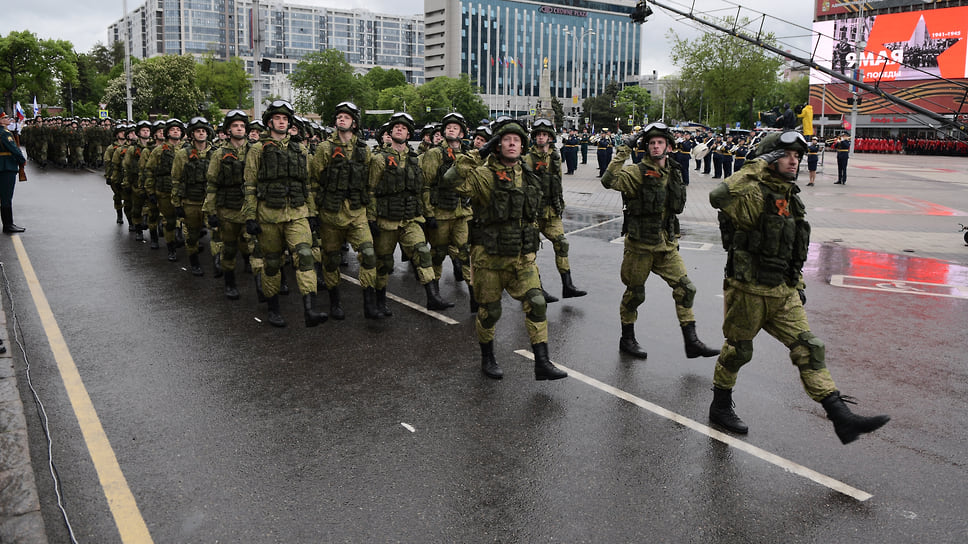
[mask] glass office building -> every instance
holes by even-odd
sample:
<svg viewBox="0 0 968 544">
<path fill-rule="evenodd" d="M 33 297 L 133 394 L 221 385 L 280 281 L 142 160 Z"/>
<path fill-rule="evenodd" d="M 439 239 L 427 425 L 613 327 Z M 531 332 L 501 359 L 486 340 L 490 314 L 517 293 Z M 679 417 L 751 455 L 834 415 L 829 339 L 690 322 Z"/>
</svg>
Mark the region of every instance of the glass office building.
<svg viewBox="0 0 968 544">
<path fill-rule="evenodd" d="M 288 74 L 299 60 L 308 53 L 329 49 L 337 49 L 345 53 L 347 61 L 361 73 L 376 66 L 388 69 L 397 69 L 404 73 L 409 83 L 420 84 L 424 81 L 423 56 L 423 15 L 404 16 L 372 13 L 368 11 L 302 5 L 263 0 L 258 3 L 263 23 L 263 58 L 272 60 L 271 74 Z M 108 44 L 123 40 L 125 29 L 130 37 L 133 56 L 144 58 L 165 54 L 190 54 L 202 56 L 212 52 L 218 58 L 226 59 L 236 56 L 244 58 L 250 71 L 255 61 L 250 36 L 253 0 L 147 0 L 145 4 L 132 11 L 128 18 L 119 20 L 108 28 Z"/>
<path fill-rule="evenodd" d="M 513 115 L 525 115 L 537 104 L 542 66 L 548 62 L 551 94 L 560 100 L 567 111 L 572 107 L 579 107 L 584 99 L 602 93 L 609 82 L 614 81 L 620 85 L 639 76 L 641 28 L 629 19 L 635 2 L 611 2 L 576 0 L 553 2 L 532 2 L 516 0 L 425 0 L 425 74 L 428 79 L 438 76 L 457 77 L 463 73 L 484 90 L 484 99 L 493 112 L 507 112 Z"/>
</svg>

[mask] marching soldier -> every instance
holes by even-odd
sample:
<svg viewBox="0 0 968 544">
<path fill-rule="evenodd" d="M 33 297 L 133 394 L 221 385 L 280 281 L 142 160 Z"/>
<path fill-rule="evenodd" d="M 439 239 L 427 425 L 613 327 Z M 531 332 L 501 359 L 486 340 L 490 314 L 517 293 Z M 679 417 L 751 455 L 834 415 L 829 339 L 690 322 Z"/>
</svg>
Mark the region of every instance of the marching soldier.
<svg viewBox="0 0 968 544">
<path fill-rule="evenodd" d="M 166 121 L 164 134 L 167 140 L 153 150 L 146 165 L 145 189 L 149 199 L 164 219 L 164 237 L 166 244 L 168 261 L 173 262 L 177 261 L 176 246 L 177 239 L 176 229 L 180 229 L 179 220 L 172 202 L 172 171 L 176 151 L 185 146 L 182 137 L 184 130 L 184 123 L 176 118 Z"/>
<path fill-rule="evenodd" d="M 160 236 L 159 227 L 159 210 L 157 202 L 157 198 L 152 198 L 153 192 L 147 188 L 147 179 L 148 171 L 147 164 L 150 156 L 156 148 L 164 143 L 165 139 L 166 122 L 161 120 L 153 122 L 152 129 L 152 138 L 145 152 L 143 152 L 139 160 L 139 170 L 141 178 L 140 183 L 145 193 L 145 205 L 147 209 L 147 219 L 146 223 L 150 239 L 150 249 L 158 249 Z"/>
<path fill-rule="evenodd" d="M 434 279 L 431 253 L 421 226 L 424 222 L 424 177 L 419 167 L 417 154 L 412 151 L 407 143 L 414 130 L 413 118 L 407 113 L 394 113 L 388 122 L 388 133 L 391 139 L 390 146 L 370 156 L 370 187 L 375 198 L 371 202 L 368 213 L 369 225 L 373 236 L 378 263 L 377 268 L 376 288 L 378 309 L 386 316 L 393 315 L 386 302 L 386 289 L 388 276 L 393 269 L 393 254 L 398 242 L 404 252 L 411 256 L 420 283 L 424 286 L 427 297 L 427 308 L 431 310 L 445 310 L 453 305 L 440 298 Z"/>
<path fill-rule="evenodd" d="M 632 141 L 646 148 L 648 155 L 637 165 L 623 166 L 631 153 L 629 146 L 622 146 L 602 179 L 602 186 L 622 192 L 625 208 L 625 222 L 622 230 L 627 233 L 620 278 L 626 287 L 620 307 L 622 334 L 619 344 L 619 351 L 644 360 L 648 354 L 638 343 L 635 337 L 634 326 L 638 316 L 637 308 L 645 301 L 645 283 L 651 272 L 655 272 L 672 288 L 678 320 L 682 331 L 687 358 L 716 356 L 720 351 L 708 347 L 698 339 L 692 307 L 697 290 L 687 275 L 686 268 L 678 250 L 679 224 L 677 215 L 683 211 L 686 199 L 686 189 L 682 183 L 678 163 L 667 158 L 674 140 L 667 126 L 662 123 L 651 123 Z"/>
<path fill-rule="evenodd" d="M 542 194 L 542 206 L 538 221 L 539 231 L 553 244 L 556 266 L 561 278 L 563 298 L 584 297 L 587 293 L 575 287 L 572 280 L 568 256 L 569 245 L 563 229 L 562 216 L 565 207 L 561 175 L 561 158 L 554 147 L 555 130 L 551 120 L 540 118 L 534 121 L 531 134 L 532 146 L 523 159 L 530 169 L 539 177 Z M 547 302 L 554 302 L 558 300 L 545 292 L 544 296 Z"/>
<path fill-rule="evenodd" d="M 126 125 L 120 124 L 114 128 L 115 141 L 105 149 L 103 156 L 104 172 L 104 176 L 106 180 L 106 184 L 111 187 L 113 195 L 113 202 L 116 213 L 116 222 L 119 226 L 124 223 L 123 210 L 123 193 L 120 187 L 113 181 L 116 179 L 115 170 L 117 167 L 113 160 L 115 154 L 125 147 L 126 143 L 125 137 L 126 131 Z"/>
<path fill-rule="evenodd" d="M 205 275 L 199 261 L 199 241 L 204 223 L 202 207 L 206 195 L 207 183 L 207 174 L 213 148 L 209 141 L 214 135 L 214 130 L 205 117 L 193 117 L 187 127 L 189 138 L 189 145 L 175 151 L 171 175 L 171 200 L 175 215 L 183 220 L 186 230 L 186 246 L 192 275 L 197 276 Z"/>
<path fill-rule="evenodd" d="M 369 182 L 370 151 L 358 134 L 362 111 L 352 102 L 342 102 L 335 107 L 335 133 L 319 144 L 309 166 L 310 176 L 315 193 L 320 225 L 319 234 L 322 253 L 322 277 L 330 298 L 330 317 L 339 320 L 345 319 L 339 289 L 342 254 L 341 247 L 347 241 L 353 246 L 360 264 L 359 283 L 363 290 L 363 302 L 364 318 L 379 319 L 384 317 L 377 307 L 376 296 L 377 256 L 367 218 L 367 207 L 371 201 Z"/>
<path fill-rule="evenodd" d="M 268 320 L 271 326 L 285 327 L 286 323 L 280 312 L 279 301 L 284 252 L 288 248 L 295 260 L 297 284 L 303 298 L 304 322 L 306 327 L 314 327 L 328 320 L 328 314 L 315 311 L 317 281 L 312 250 L 312 232 L 319 227 L 313 198 L 311 194 L 306 152 L 300 144 L 291 140 L 289 129 L 295 115 L 292 106 L 286 101 L 278 100 L 271 103 L 263 114 L 263 122 L 268 130 L 261 140 L 252 146 L 247 153 L 244 172 L 245 186 L 245 203 L 243 209 L 247 233 L 256 236 L 264 261 L 262 285 L 268 306 Z"/>
<path fill-rule="evenodd" d="M 125 195 L 131 202 L 125 206 L 129 222 L 129 231 L 135 231 L 135 241 L 144 241 L 143 230 L 147 228 L 144 207 L 146 195 L 140 174 L 141 157 L 143 153 L 150 153 L 149 144 L 151 140 L 152 127 L 150 122 L 145 119 L 136 123 L 135 128 L 136 139 L 123 156 L 122 171 L 122 185 Z"/>
</svg>

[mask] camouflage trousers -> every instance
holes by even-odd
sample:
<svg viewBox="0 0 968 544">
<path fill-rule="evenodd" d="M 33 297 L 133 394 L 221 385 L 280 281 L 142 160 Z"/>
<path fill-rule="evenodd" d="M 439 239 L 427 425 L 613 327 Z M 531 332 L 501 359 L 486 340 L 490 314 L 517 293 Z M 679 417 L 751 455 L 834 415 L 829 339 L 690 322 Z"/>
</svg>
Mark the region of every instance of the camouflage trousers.
<svg viewBox="0 0 968 544">
<path fill-rule="evenodd" d="M 245 231 L 245 227 L 244 223 L 240 223 L 221 218 L 218 230 L 216 229 L 220 236 L 221 242 L 221 248 L 219 253 L 221 256 L 221 267 L 227 271 L 235 271 L 237 256 L 241 249 L 244 259 L 248 251 L 247 242 L 244 237 Z M 213 247 L 212 254 L 216 254 L 214 247 L 216 242 L 212 242 Z"/>
<path fill-rule="evenodd" d="M 435 279 L 441 279 L 443 261 L 449 255 L 453 262 L 458 264 L 465 278 L 469 278 L 469 247 L 468 243 L 469 225 L 467 216 L 448 219 L 437 219 L 437 228 L 429 231 L 429 240 L 431 248 L 431 253 Z"/>
<path fill-rule="evenodd" d="M 556 267 L 559 273 L 569 272 L 570 268 L 568 257 L 569 246 L 566 238 L 564 232 L 562 220 L 560 216 L 556 216 L 537 220 L 540 231 L 548 240 L 552 242 L 555 258 Z"/>
<path fill-rule="evenodd" d="M 164 217 L 164 238 L 166 243 L 175 243 L 176 239 L 175 231 L 178 226 L 178 219 L 175 213 L 174 207 L 171 202 L 171 192 L 156 191 L 157 207 L 160 215 Z"/>
<path fill-rule="evenodd" d="M 755 295 L 727 285 L 724 290 L 725 311 L 723 332 L 726 339 L 716 364 L 713 381 L 715 386 L 724 389 L 732 389 L 736 382 L 740 368 L 753 357 L 753 338 L 763 329 L 790 349 L 790 360 L 798 369 L 803 387 L 810 397 L 818 402 L 838 389 L 826 367 L 823 343 L 810 332 L 805 312 L 798 294 L 794 290 L 787 296 L 775 297 Z"/>
<path fill-rule="evenodd" d="M 384 228 L 388 224 L 397 224 L 393 221 L 386 222 L 377 220 L 380 225 L 379 236 L 374 241 L 377 260 L 377 272 L 375 288 L 382 289 L 386 287 L 389 274 L 393 271 L 394 259 L 393 254 L 398 243 L 406 254 L 410 255 L 413 264 L 417 269 L 418 280 L 422 286 L 435 280 L 430 253 L 420 222 L 409 220 L 400 222 L 398 227 L 390 228 Z"/>
<path fill-rule="evenodd" d="M 496 324 L 502 313 L 501 299 L 504 291 L 516 300 L 520 301 L 525 315 L 525 324 L 531 344 L 546 343 L 548 339 L 548 328 L 546 314 L 546 303 L 542 294 L 538 270 L 532 255 L 530 262 L 523 258 L 519 266 L 512 269 L 507 268 L 493 269 L 472 266 L 472 283 L 474 287 L 474 296 L 479 305 L 475 324 L 479 342 L 488 343 L 494 339 Z M 478 262 L 474 255 L 484 250 L 481 246 L 474 246 L 472 250 L 472 262 Z"/>
<path fill-rule="evenodd" d="M 357 254 L 357 258 L 360 264 L 359 271 L 359 280 L 362 288 L 375 287 L 377 275 L 377 261 L 373 239 L 365 215 L 361 215 L 358 219 L 343 227 L 322 222 L 320 229 L 320 246 L 322 253 L 323 279 L 328 290 L 338 286 L 340 281 L 340 264 L 342 259 L 341 248 L 344 242 L 349 243 Z"/>
<path fill-rule="evenodd" d="M 678 250 L 662 251 L 653 251 L 644 249 L 636 242 L 626 239 L 623 260 L 620 273 L 622 282 L 626 287 L 620 307 L 620 319 L 622 324 L 636 323 L 638 315 L 637 309 L 645 300 L 645 282 L 652 271 L 660 276 L 673 290 L 673 297 L 676 307 L 677 318 L 681 326 L 695 321 L 692 305 L 690 289 L 695 290 L 688 278 L 686 268 Z"/>
<path fill-rule="evenodd" d="M 288 249 L 293 259 L 298 287 L 301 294 L 315 294 L 317 289 L 317 281 L 312 252 L 312 233 L 306 218 L 301 218 L 281 223 L 270 223 L 260 222 L 262 231 L 258 236 L 258 245 L 263 257 L 263 291 L 266 297 L 271 297 L 279 293 L 281 285 L 281 270 L 285 260 L 284 251 Z"/>
<path fill-rule="evenodd" d="M 204 215 L 202 211 L 202 203 L 195 201 L 183 201 L 183 206 L 185 213 L 183 220 L 186 234 L 185 247 L 188 255 L 194 255 L 199 253 L 199 242 L 204 223 Z"/>
</svg>

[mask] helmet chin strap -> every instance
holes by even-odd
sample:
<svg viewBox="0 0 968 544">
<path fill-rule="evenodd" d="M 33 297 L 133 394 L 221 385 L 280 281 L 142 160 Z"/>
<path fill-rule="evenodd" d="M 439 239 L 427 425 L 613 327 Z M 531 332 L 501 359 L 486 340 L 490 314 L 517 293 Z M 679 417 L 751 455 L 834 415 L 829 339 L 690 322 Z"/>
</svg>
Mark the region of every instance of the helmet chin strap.
<svg viewBox="0 0 968 544">
<path fill-rule="evenodd" d="M 341 127 L 337 126 L 337 130 L 340 132 L 353 132 L 354 130 L 355 129 L 351 126 L 349 127 Z"/>
<path fill-rule="evenodd" d="M 403 144 L 407 142 L 407 139 L 400 138 L 396 137 L 391 134 L 390 136 L 392 141 L 398 144 Z"/>
</svg>

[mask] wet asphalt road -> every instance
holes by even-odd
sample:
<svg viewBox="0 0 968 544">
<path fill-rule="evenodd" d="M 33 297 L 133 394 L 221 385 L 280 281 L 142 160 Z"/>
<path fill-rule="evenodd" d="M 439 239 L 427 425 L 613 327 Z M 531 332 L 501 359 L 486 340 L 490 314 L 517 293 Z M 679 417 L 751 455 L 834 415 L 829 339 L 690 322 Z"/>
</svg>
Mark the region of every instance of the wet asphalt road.
<svg viewBox="0 0 968 544">
<path fill-rule="evenodd" d="M 284 331 L 269 327 L 246 274 L 241 274 L 242 300 L 226 301 L 205 254 L 205 278 L 191 277 L 184 254 L 175 265 L 116 225 L 108 189 L 95 173 L 35 172 L 16 189 L 16 219 L 29 229 L 21 238 L 152 539 L 158 542 L 964 542 L 968 537 L 966 366 L 968 300 L 836 287 L 830 278 L 873 270 L 892 278 L 967 286 L 968 269 L 958 264 L 851 250 L 829 244 L 814 244 L 807 267 L 808 313 L 813 331 L 827 343 L 827 362 L 842 392 L 858 398 L 857 413 L 892 415 L 887 427 L 848 446 L 840 445 L 820 406 L 805 396 L 783 346 L 762 333 L 734 394 L 737 411 L 752 428 L 744 442 L 874 495 L 863 503 L 640 407 L 574 377 L 556 382 L 534 382 L 530 361 L 515 351 L 530 349 L 518 304 L 506 297 L 495 345 L 506 379 L 492 382 L 480 374 L 478 348 L 464 285 L 455 283 L 447 263 L 440 293 L 458 305 L 445 313 L 456 325 L 392 302 L 393 319 L 364 321 L 359 289 L 344 283 L 345 321 L 304 329 L 298 294 L 283 297 Z M 567 368 L 702 424 L 706 423 L 714 359 L 685 359 L 669 287 L 651 277 L 636 333 L 649 352 L 648 361 L 630 360 L 618 354 L 621 244 L 618 221 L 570 235 L 574 280 L 589 296 L 549 305 L 551 359 Z M 31 378 L 49 413 L 56 462 L 73 531 L 80 542 L 122 541 L 53 358 L 9 237 L 1 238 L 0 249 L 30 358 Z M 718 347 L 721 342 L 721 274 L 724 258 L 714 227 L 684 223 L 683 255 L 699 291 L 695 304 L 700 339 Z M 34 463 L 50 542 L 68 542 L 46 470 L 46 446 L 32 402 L 24 389 Z M 422 306 L 425 294 L 399 262 L 388 291 Z M 566 232 L 614 218 L 614 214 L 573 208 L 566 219 Z M 548 291 L 561 293 L 549 245 L 538 255 Z M 22 389 L 24 361 L 17 361 Z M 355 277 L 355 261 L 343 271 Z"/>
</svg>

